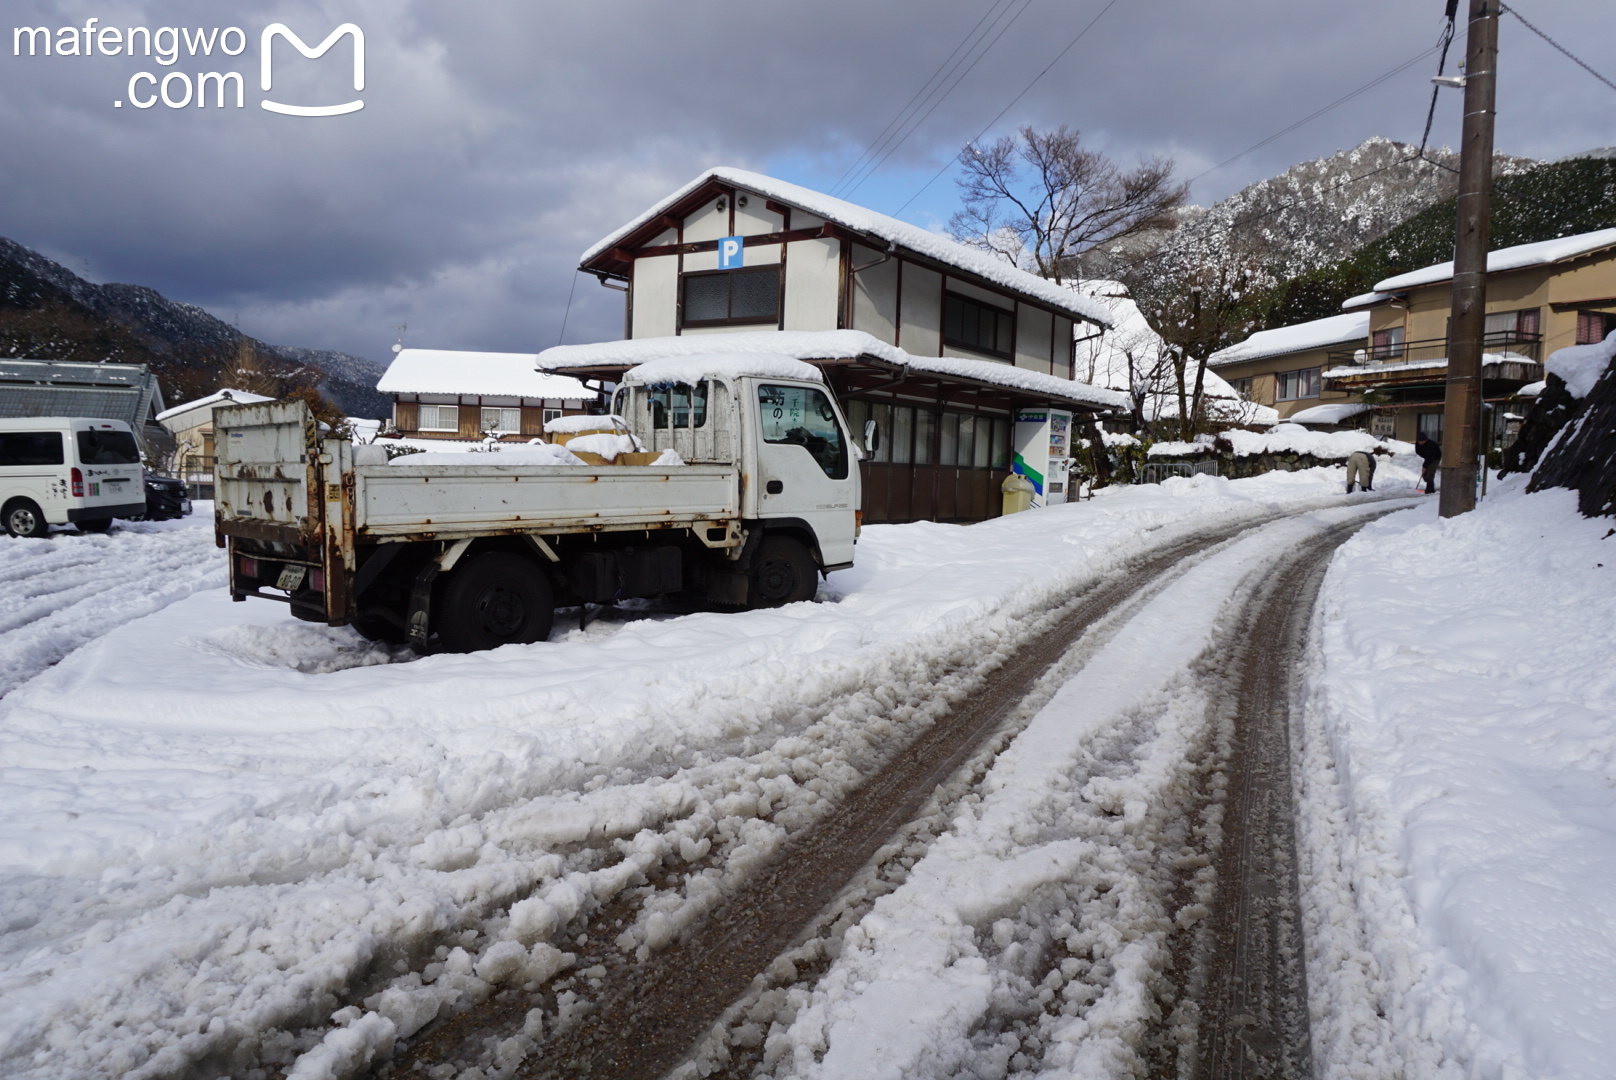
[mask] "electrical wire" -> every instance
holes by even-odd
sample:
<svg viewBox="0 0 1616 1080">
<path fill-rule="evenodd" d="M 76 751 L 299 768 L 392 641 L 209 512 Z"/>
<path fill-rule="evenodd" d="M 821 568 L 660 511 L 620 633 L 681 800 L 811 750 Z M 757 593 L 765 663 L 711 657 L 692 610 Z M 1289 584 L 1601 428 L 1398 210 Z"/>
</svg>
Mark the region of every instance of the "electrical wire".
<svg viewBox="0 0 1616 1080">
<path fill-rule="evenodd" d="M 556 343 L 558 346 L 562 344 L 568 320 L 578 278 L 578 271 L 572 275 L 569 293 Z"/>
<path fill-rule="evenodd" d="M 978 53 L 968 66 L 954 78 L 941 95 L 935 98 L 925 112 L 912 120 L 900 137 L 849 186 L 845 190 L 845 195 L 850 195 L 878 170 L 929 117 L 971 72 L 1030 5 L 1033 0 L 1026 0 L 1010 20 L 1006 21 L 990 41 Z"/>
<path fill-rule="evenodd" d="M 978 141 L 1068 53 L 1086 36 L 1089 31 L 1119 0 L 1110 0 L 1047 65 L 986 125 L 966 145 L 973 144 Z M 951 167 L 955 161 L 951 158 L 899 208 L 892 215 L 900 214 Z"/>
<path fill-rule="evenodd" d="M 1448 51 L 1455 33 L 1456 23 L 1457 0 L 1447 0 L 1445 24 L 1441 42 L 1441 52 L 1437 74 L 1438 79 L 1444 74 Z M 1431 99 L 1419 149 L 1416 156 L 1426 160 L 1426 151 L 1441 88 L 1440 84 L 1433 85 Z"/>
<path fill-rule="evenodd" d="M 1616 90 L 1616 83 L 1611 80 L 1572 53 L 1566 48 L 1528 20 L 1513 7 L 1500 4 L 1500 10 L 1513 15 L 1531 31 L 1612 90 Z"/>
<path fill-rule="evenodd" d="M 1000 3 L 1013 5 L 1016 0 L 995 0 L 925 82 L 854 162 L 847 167 L 827 192 L 834 195 L 839 189 L 871 155 L 879 152 L 895 129 L 903 122 L 922 99 L 929 96 L 940 77 L 945 80 L 979 41 L 978 32 L 991 18 L 997 22 Z"/>
</svg>

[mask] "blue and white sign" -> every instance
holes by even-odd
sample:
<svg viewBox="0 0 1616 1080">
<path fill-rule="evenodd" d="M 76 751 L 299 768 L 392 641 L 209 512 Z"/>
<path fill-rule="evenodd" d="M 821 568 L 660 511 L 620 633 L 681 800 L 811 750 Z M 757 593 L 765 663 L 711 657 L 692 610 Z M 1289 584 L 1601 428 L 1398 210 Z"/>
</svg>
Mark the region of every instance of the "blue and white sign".
<svg viewBox="0 0 1616 1080">
<path fill-rule="evenodd" d="M 718 242 L 718 253 L 719 269 L 736 269 L 744 266 L 744 242 L 742 236 L 722 237 Z"/>
</svg>

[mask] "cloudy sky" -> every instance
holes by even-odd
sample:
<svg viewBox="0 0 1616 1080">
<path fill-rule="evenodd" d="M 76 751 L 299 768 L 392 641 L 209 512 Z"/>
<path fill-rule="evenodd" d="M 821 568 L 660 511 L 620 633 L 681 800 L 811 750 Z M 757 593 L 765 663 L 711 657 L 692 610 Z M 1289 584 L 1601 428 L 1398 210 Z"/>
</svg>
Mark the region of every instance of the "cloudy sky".
<svg viewBox="0 0 1616 1080">
<path fill-rule="evenodd" d="M 1170 154 L 1200 203 L 1375 134 L 1417 142 L 1425 118 L 1434 55 L 1231 163 L 1212 168 L 1431 48 L 1440 30 L 1443 0 L 937 0 L 776 0 L 761 3 L 340 0 L 236 3 L 8 0 L 0 70 L 0 231 L 94 280 L 136 282 L 208 309 L 268 342 L 338 349 L 382 360 L 402 323 L 410 345 L 531 351 L 556 343 L 574 282 L 566 341 L 617 337 L 622 297 L 573 272 L 580 251 L 652 201 L 714 163 L 745 166 L 828 191 L 974 29 L 987 29 L 952 91 L 848 198 L 929 227 L 946 220 L 957 200 L 951 172 L 925 186 L 978 133 L 1069 123 L 1117 158 Z M 1499 149 L 1544 158 L 1616 143 L 1616 95 L 1506 15 L 1501 32 Z M 12 55 L 16 26 L 84 26 L 244 30 L 241 55 L 152 56 Z M 1523 15 L 1613 77 L 1616 4 L 1605 0 L 1523 0 Z M 127 99 L 132 75 L 241 71 L 246 107 L 197 106 L 136 108 Z M 317 61 L 277 45 L 272 95 L 259 90 L 260 32 L 281 21 L 313 46 L 344 21 L 365 31 L 365 90 L 354 93 L 348 41 Z M 266 97 L 293 103 L 365 102 L 360 112 L 325 118 L 278 116 L 259 107 Z M 1432 140 L 1457 144 L 1459 94 L 1444 93 Z M 1027 91 L 1028 84 L 1092 22 L 1092 28 Z M 186 83 L 170 79 L 170 98 L 181 99 Z"/>
</svg>

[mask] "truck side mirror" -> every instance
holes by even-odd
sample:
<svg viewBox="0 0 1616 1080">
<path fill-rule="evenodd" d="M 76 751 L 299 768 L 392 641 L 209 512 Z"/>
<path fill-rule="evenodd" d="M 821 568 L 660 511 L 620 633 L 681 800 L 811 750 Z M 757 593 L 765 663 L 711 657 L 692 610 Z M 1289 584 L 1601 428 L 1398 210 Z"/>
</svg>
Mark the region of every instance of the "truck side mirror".
<svg viewBox="0 0 1616 1080">
<path fill-rule="evenodd" d="M 872 454 L 878 451 L 880 442 L 878 423 L 873 419 L 865 421 L 863 436 L 865 449 Z"/>
</svg>

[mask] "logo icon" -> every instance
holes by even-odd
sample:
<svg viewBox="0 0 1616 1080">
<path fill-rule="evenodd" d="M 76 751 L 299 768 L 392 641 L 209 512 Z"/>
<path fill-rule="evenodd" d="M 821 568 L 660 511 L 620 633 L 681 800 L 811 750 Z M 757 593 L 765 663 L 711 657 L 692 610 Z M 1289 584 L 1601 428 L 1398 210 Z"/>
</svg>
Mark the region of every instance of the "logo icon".
<svg viewBox="0 0 1616 1080">
<path fill-rule="evenodd" d="M 741 268 L 744 264 L 744 242 L 742 237 L 738 236 L 721 238 L 718 242 L 719 269 L 732 269 Z"/>
<path fill-rule="evenodd" d="M 265 28 L 261 36 L 261 89 L 268 93 L 272 88 L 272 44 L 277 36 L 282 37 L 307 59 L 319 59 L 343 36 L 351 35 L 353 39 L 354 57 L 353 87 L 356 92 L 364 90 L 364 33 L 355 23 L 342 23 L 316 47 L 311 48 L 293 31 L 283 23 L 274 23 Z M 264 109 L 285 115 L 309 117 L 335 116 L 355 112 L 363 108 L 364 102 L 360 99 L 337 105 L 319 106 L 294 106 L 266 99 L 260 103 Z"/>
</svg>

